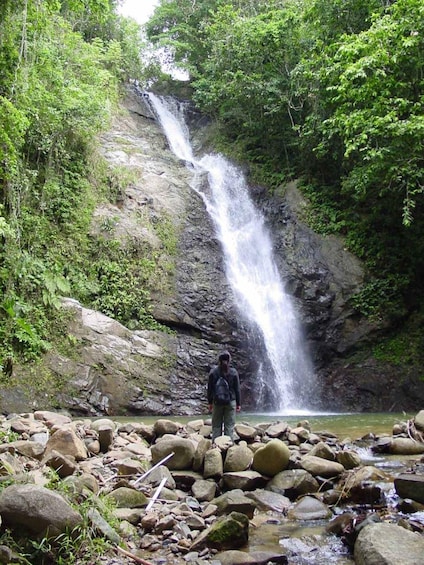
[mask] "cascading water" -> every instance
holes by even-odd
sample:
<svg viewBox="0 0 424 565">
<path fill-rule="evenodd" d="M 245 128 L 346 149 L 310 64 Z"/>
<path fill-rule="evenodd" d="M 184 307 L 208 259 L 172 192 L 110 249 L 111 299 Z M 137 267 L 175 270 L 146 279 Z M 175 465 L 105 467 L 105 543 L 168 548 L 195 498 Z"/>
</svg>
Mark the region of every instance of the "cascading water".
<svg viewBox="0 0 424 565">
<path fill-rule="evenodd" d="M 314 375 L 290 296 L 286 293 L 273 258 L 272 244 L 264 224 L 263 218 L 251 200 L 245 178 L 240 170 L 219 154 L 208 154 L 198 159 L 194 156 L 182 106 L 172 99 L 164 99 L 150 93 L 149 99 L 172 149 L 176 156 L 185 161 L 193 173 L 192 188 L 200 194 L 213 221 L 224 253 L 227 278 L 235 296 L 235 302 L 242 316 L 260 332 L 268 358 L 266 365 L 270 367 L 273 374 L 259 375 L 258 406 L 261 402 L 261 383 L 266 380 L 274 395 L 274 409 L 281 414 L 298 414 L 306 410 L 310 404 L 307 399 L 314 387 Z M 207 174 L 209 189 L 206 194 L 201 181 Z"/>
</svg>

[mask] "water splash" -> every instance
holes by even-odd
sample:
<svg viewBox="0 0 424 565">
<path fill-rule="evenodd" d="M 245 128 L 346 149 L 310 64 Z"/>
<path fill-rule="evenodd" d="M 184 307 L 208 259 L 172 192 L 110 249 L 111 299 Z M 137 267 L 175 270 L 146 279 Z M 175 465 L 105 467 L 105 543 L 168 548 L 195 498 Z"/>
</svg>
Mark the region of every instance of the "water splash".
<svg viewBox="0 0 424 565">
<path fill-rule="evenodd" d="M 263 394 L 264 389 L 272 390 L 273 401 L 272 408 L 283 414 L 293 414 L 308 413 L 308 397 L 314 389 L 315 377 L 291 298 L 286 292 L 274 260 L 271 240 L 262 217 L 250 198 L 248 185 L 241 171 L 220 154 L 208 154 L 198 159 L 194 155 L 182 107 L 174 99 L 160 98 L 153 94 L 149 94 L 150 101 L 172 149 L 176 156 L 185 161 L 193 173 L 192 188 L 200 194 L 212 219 L 224 253 L 227 279 L 233 291 L 240 314 L 254 328 L 260 332 L 268 359 L 263 365 L 264 369 L 259 376 L 258 397 L 258 409 L 264 401 Z M 207 175 L 208 187 L 201 181 Z"/>
</svg>

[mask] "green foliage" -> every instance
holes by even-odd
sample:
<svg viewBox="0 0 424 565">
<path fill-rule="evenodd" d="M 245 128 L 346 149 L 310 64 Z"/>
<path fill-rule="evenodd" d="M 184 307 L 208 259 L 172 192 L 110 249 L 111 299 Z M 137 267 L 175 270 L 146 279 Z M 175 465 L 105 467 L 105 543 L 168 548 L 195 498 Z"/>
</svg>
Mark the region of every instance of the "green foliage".
<svg viewBox="0 0 424 565">
<path fill-rule="evenodd" d="M 375 347 L 373 353 L 375 358 L 380 361 L 392 364 L 396 366 L 411 367 L 422 367 L 424 359 L 424 343 L 423 320 L 423 311 L 421 310 L 413 314 L 405 325 L 399 332 L 384 340 Z"/>
<path fill-rule="evenodd" d="M 362 314 L 370 318 L 380 319 L 384 315 L 385 318 L 400 319 L 406 313 L 402 305 L 401 299 L 405 282 L 402 278 L 388 277 L 384 279 L 375 279 L 369 282 L 352 298 L 352 302 L 355 309 Z"/>
<path fill-rule="evenodd" d="M 280 3 L 243 3 L 223 0 L 204 16 L 205 2 L 187 7 L 178 15 L 175 2 L 163 2 L 151 22 L 152 38 L 165 38 L 180 56 L 191 62 L 192 83 L 196 105 L 219 121 L 217 145 L 237 159 L 249 161 L 254 178 L 264 180 L 272 189 L 286 178 L 301 175 L 305 180 L 305 191 L 311 203 L 308 213 L 309 224 L 322 233 L 338 233 L 345 236 L 347 247 L 364 261 L 371 281 L 355 299 L 355 307 L 364 314 L 377 317 L 383 312 L 397 319 L 403 316 L 419 298 L 424 272 L 424 226 L 423 222 L 424 162 L 423 132 L 424 106 L 424 9 L 420 0 L 402 0 L 387 4 L 374 0 L 303 0 Z M 187 30 L 195 19 L 202 34 L 192 41 Z M 178 51 L 184 35 L 184 51 Z"/>
<path fill-rule="evenodd" d="M 92 307 L 116 319 L 126 325 L 142 327 L 158 327 L 149 311 L 149 295 L 146 286 L 156 267 L 155 262 L 149 258 L 139 257 L 130 250 L 122 247 L 119 241 L 100 240 L 94 243 L 95 249 L 93 254 L 94 262 L 92 272 L 95 278 L 95 292 L 90 301 Z"/>
<path fill-rule="evenodd" d="M 142 44 L 139 28 L 135 22 L 116 15 L 116 0 L 47 0 L 5 1 L 0 5 L 0 296 L 0 365 L 6 371 L 6 363 L 33 360 L 49 348 L 49 342 L 56 337 L 55 327 L 61 296 L 93 296 L 100 283 L 92 273 L 92 251 L 89 229 L 94 203 L 108 192 L 92 170 L 93 152 L 98 134 L 107 127 L 118 97 L 120 83 L 140 73 L 141 65 L 140 53 Z M 139 311 L 128 299 L 121 308 L 106 307 L 107 311 L 118 311 L 123 320 Z M 142 296 L 143 306 L 147 301 L 147 291 L 142 286 L 136 293 L 134 278 L 136 269 L 131 267 L 131 298 Z M 152 323 L 142 306 L 143 316 Z M 123 266 L 119 274 L 126 280 Z M 114 290 L 118 294 L 116 280 Z"/>
<path fill-rule="evenodd" d="M 417 196 L 422 195 L 424 184 L 424 147 L 423 143 L 424 121 L 422 96 L 424 91 L 423 64 L 424 44 L 422 33 L 424 26 L 424 10 L 421 2 L 413 0 L 398 0 L 384 16 L 377 19 L 369 29 L 356 35 L 343 38 L 342 44 L 335 49 L 331 62 L 323 71 L 322 78 L 335 111 L 324 123 L 323 134 L 328 137 L 336 135 L 343 141 L 346 166 L 346 175 L 342 181 L 344 189 L 362 200 L 367 193 L 373 192 L 382 197 L 391 197 L 394 192 L 404 194 L 402 209 L 404 224 L 411 225 Z"/>
</svg>

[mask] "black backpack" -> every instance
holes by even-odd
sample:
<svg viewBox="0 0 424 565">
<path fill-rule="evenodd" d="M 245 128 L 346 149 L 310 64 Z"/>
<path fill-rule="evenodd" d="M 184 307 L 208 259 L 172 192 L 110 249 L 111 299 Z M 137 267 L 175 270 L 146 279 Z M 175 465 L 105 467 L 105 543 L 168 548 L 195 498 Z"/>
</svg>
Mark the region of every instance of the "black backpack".
<svg viewBox="0 0 424 565">
<path fill-rule="evenodd" d="M 215 404 L 220 405 L 226 405 L 230 404 L 231 400 L 229 385 L 227 380 L 221 375 L 219 375 L 215 383 L 214 394 L 214 400 Z"/>
</svg>

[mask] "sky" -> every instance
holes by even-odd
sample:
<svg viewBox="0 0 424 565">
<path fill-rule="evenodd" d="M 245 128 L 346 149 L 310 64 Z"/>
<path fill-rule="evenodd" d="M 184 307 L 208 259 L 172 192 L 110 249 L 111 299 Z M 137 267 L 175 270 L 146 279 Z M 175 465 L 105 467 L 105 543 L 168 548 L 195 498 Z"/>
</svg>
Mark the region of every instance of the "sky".
<svg viewBox="0 0 424 565">
<path fill-rule="evenodd" d="M 136 20 L 140 24 L 145 23 L 152 14 L 155 7 L 159 4 L 159 0 L 124 0 L 124 1 L 118 11 L 123 15 L 131 17 Z"/>
</svg>

